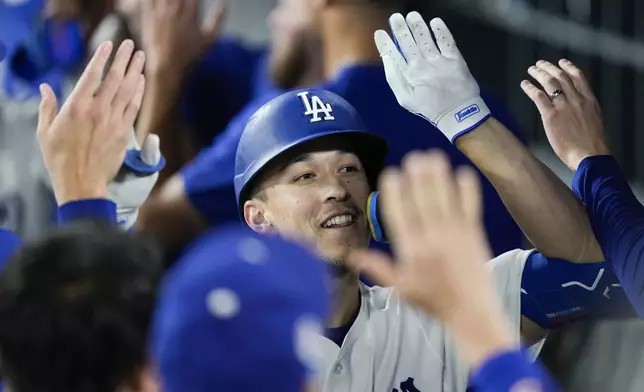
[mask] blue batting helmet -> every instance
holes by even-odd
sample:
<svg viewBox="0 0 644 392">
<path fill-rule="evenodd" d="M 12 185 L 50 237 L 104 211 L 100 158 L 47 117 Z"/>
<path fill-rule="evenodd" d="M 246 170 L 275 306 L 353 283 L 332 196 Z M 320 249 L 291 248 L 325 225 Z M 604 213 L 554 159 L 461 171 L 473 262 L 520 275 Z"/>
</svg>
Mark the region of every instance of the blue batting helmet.
<svg viewBox="0 0 644 392">
<path fill-rule="evenodd" d="M 364 167 L 372 187 L 375 187 L 378 175 L 383 167 L 388 148 L 387 142 L 379 136 L 368 132 L 357 111 L 343 98 L 331 92 L 320 89 L 303 89 L 286 93 L 270 101 L 259 109 L 249 120 L 240 139 L 236 155 L 234 184 L 238 206 L 241 212 L 257 177 L 273 160 L 296 147 L 301 147 L 307 143 L 323 138 L 340 135 L 347 140 L 353 150 L 359 157 Z"/>
</svg>

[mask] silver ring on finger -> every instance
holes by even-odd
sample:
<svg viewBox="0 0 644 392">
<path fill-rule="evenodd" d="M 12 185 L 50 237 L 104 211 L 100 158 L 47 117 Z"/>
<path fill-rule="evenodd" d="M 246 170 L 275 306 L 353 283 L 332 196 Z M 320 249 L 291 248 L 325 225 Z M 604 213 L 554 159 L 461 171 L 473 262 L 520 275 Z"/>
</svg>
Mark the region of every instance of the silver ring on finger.
<svg viewBox="0 0 644 392">
<path fill-rule="evenodd" d="M 549 96 L 551 100 L 551 101 L 560 96 L 564 96 L 564 92 L 560 89 L 556 89 L 558 90 L 553 91 Z"/>
</svg>

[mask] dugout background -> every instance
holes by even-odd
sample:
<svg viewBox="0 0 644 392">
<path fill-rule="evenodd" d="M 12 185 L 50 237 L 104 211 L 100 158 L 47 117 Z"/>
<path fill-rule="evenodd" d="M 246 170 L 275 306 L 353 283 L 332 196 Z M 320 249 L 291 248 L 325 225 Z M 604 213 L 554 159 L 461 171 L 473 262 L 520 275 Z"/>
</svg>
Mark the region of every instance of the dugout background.
<svg viewBox="0 0 644 392">
<path fill-rule="evenodd" d="M 556 60 L 567 57 L 584 69 L 602 105 L 609 140 L 613 151 L 631 180 L 640 200 L 644 200 L 644 155 L 639 152 L 644 144 L 644 0 L 411 0 L 426 18 L 441 16 L 447 21 L 474 75 L 508 104 L 518 119 L 525 137 L 535 154 L 568 183 L 572 177 L 571 172 L 555 158 L 547 144 L 535 106 L 522 94 L 519 84 L 526 76 L 526 69 L 538 59 Z M 644 322 L 628 320 L 605 322 L 587 321 L 551 335 L 543 356 L 558 379 L 574 392 L 644 392 Z M 51 217 L 51 197 L 43 184 L 43 169 L 35 142 L 37 101 L 9 102 L 0 92 L 0 224 L 11 228 L 28 237 L 42 233 Z M 231 7 L 225 28 L 229 33 L 243 36 L 250 41 L 261 42 L 267 38 L 265 19 L 276 0 L 228 0 Z M 205 7 L 211 0 L 203 0 Z"/>
</svg>

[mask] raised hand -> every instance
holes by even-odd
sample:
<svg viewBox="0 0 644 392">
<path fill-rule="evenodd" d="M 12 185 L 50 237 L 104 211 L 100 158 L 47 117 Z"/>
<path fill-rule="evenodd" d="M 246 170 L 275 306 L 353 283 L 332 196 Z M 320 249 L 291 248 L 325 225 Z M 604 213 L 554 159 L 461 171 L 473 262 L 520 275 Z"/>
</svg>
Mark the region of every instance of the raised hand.
<svg viewBox="0 0 644 392">
<path fill-rule="evenodd" d="M 111 41 L 100 45 L 89 62 L 70 96 L 58 112 L 56 98 L 50 86 L 42 84 L 37 137 L 46 167 L 50 175 L 55 196 L 59 205 L 78 199 L 105 198 L 108 193 L 107 187 L 122 166 L 131 134 L 132 127 L 138 113 L 144 93 L 145 81 L 143 73 L 145 57 L 141 51 L 134 53 L 134 44 L 130 39 L 121 44 L 103 81 L 103 76 L 113 48 Z"/>
<path fill-rule="evenodd" d="M 211 8 L 208 16 L 203 25 L 198 22 L 198 0 L 143 0 L 142 9 L 141 34 L 143 48 L 148 56 L 147 67 L 149 71 L 183 75 L 190 66 L 196 62 L 218 37 L 222 26 L 226 8 L 223 0 L 217 0 Z"/>
<path fill-rule="evenodd" d="M 400 105 L 409 111 L 430 121 L 453 142 L 459 136 L 473 129 L 489 117 L 490 111 L 480 96 L 480 88 L 470 72 L 466 63 L 457 47 L 451 32 L 440 18 L 433 19 L 430 24 L 436 40 L 432 38 L 429 28 L 418 12 L 411 12 L 406 19 L 400 14 L 393 14 L 389 20 L 396 44 L 384 30 L 376 31 L 374 38 L 383 62 L 387 80 Z"/>
<path fill-rule="evenodd" d="M 397 262 L 393 262 L 385 254 L 372 250 L 358 251 L 350 257 L 350 263 L 360 271 L 366 273 L 377 283 L 384 286 L 394 286 L 403 298 L 422 309 L 447 321 L 455 311 L 468 307 L 486 309 L 495 301 L 492 291 L 491 278 L 485 265 L 491 256 L 482 226 L 481 209 L 481 195 L 477 176 L 471 168 L 458 169 L 456 177 L 452 172 L 448 159 L 442 152 L 427 153 L 411 153 L 405 158 L 401 169 L 387 169 L 380 178 L 382 205 L 387 230 Z"/>
<path fill-rule="evenodd" d="M 583 159 L 590 156 L 610 154 L 606 141 L 600 107 L 594 94 L 582 71 L 571 62 L 567 60 L 560 60 L 558 67 L 546 61 L 540 61 L 528 69 L 528 73 L 543 87 L 542 91 L 526 79 L 520 84 L 525 93 L 535 104 L 540 112 L 547 137 L 556 154 L 571 170 L 575 171 Z"/>
</svg>

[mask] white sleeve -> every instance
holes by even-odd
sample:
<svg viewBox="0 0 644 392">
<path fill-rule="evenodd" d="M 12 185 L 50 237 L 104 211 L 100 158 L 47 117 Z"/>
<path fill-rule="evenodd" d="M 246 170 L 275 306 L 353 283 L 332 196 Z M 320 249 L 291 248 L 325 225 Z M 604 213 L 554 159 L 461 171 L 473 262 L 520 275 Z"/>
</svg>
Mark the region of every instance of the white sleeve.
<svg viewBox="0 0 644 392">
<path fill-rule="evenodd" d="M 490 266 L 493 278 L 495 288 L 502 301 L 503 307 L 515 332 L 517 341 L 521 338 L 520 334 L 521 318 L 521 280 L 524 267 L 529 255 L 535 250 L 524 250 L 516 249 L 503 254 L 490 261 Z M 532 359 L 536 360 L 545 342 L 545 338 L 529 347 Z"/>
</svg>

